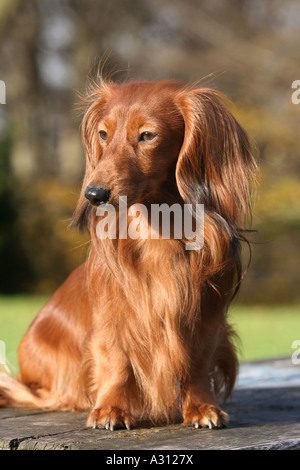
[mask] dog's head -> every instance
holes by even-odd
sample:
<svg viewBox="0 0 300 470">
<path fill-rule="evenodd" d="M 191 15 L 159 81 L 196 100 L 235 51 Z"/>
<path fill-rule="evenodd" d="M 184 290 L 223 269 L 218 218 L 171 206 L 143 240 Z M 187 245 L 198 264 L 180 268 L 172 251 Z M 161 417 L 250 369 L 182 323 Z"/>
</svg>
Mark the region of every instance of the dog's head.
<svg viewBox="0 0 300 470">
<path fill-rule="evenodd" d="M 74 217 L 74 224 L 87 225 L 91 214 L 97 206 L 109 202 L 117 207 L 120 196 L 126 196 L 128 205 L 145 201 L 150 202 L 172 202 L 179 201 L 193 205 L 204 204 L 205 210 L 215 214 L 231 226 L 242 226 L 244 220 L 250 213 L 251 181 L 255 172 L 255 163 L 246 133 L 224 105 L 222 98 L 215 90 L 194 85 L 185 85 L 172 81 L 160 82 L 132 82 L 121 84 L 101 82 L 88 98 L 88 105 L 82 124 L 82 134 L 86 157 L 86 171 L 81 195 Z"/>
</svg>

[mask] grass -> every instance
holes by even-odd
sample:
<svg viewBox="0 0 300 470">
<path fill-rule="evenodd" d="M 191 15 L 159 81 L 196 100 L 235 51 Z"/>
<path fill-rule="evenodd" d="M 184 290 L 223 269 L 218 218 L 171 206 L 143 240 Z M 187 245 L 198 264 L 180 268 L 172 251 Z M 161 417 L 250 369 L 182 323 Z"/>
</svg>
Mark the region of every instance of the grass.
<svg viewBox="0 0 300 470">
<path fill-rule="evenodd" d="M 264 306 L 247 306 L 233 305 L 229 312 L 229 321 L 235 328 L 240 338 L 242 347 L 238 357 L 243 361 L 266 358 L 291 355 L 293 351 L 291 347 L 294 340 L 300 339 L 300 306 Z M 18 344 L 31 322 L 38 312 L 48 299 L 45 297 L 23 296 L 0 297 L 0 340 L 5 341 L 7 363 L 12 366 L 13 373 L 18 371 L 17 352 Z"/>
<path fill-rule="evenodd" d="M 281 305 L 269 306 L 265 305 L 247 306 L 238 306 L 233 305 L 229 312 L 229 321 L 234 326 L 240 337 L 242 347 L 239 355 L 241 360 L 245 361 L 259 359 L 284 356 L 291 356 L 293 352 L 292 345 L 293 341 L 300 339 L 300 305 Z"/>
<path fill-rule="evenodd" d="M 0 340 L 4 341 L 5 345 L 6 359 L 7 363 L 12 369 L 13 373 L 17 372 L 18 368 L 17 351 L 18 346 L 21 339 L 27 330 L 30 324 L 36 315 L 48 299 L 46 297 L 30 296 L 23 296 L 0 296 Z"/>
</svg>

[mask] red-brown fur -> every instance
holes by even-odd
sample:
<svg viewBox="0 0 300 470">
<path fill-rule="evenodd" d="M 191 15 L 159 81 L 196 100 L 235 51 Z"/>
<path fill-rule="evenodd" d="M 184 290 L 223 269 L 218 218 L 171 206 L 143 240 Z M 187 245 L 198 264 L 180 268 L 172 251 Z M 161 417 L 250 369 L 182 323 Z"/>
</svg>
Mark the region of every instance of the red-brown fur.
<svg viewBox="0 0 300 470">
<path fill-rule="evenodd" d="M 171 419 L 176 411 L 182 413 L 184 423 L 192 423 L 196 426 L 224 426 L 228 419 L 215 400 L 222 390 L 226 398 L 231 392 L 235 381 L 238 364 L 232 340 L 234 333 L 227 322 L 227 309 L 241 279 L 240 243 L 243 238 L 243 230 L 251 212 L 251 190 L 256 168 L 246 134 L 222 102 L 222 97 L 214 90 L 196 85 L 185 85 L 172 81 L 152 82 L 106 83 L 100 80 L 86 100 L 87 107 L 82 124 L 82 133 L 86 156 L 86 171 L 81 194 L 72 224 L 90 229 L 92 244 L 88 261 L 72 273 L 34 320 L 19 347 L 20 372 L 16 379 L 2 375 L 0 382 L 1 405 L 8 406 L 90 411 L 87 426 L 105 425 L 109 428 L 134 425 L 137 419 L 149 418 L 157 422 Z M 205 204 L 204 244 L 201 250 L 186 250 L 184 240 L 99 239 L 96 234 L 97 218 L 93 207 L 84 196 L 85 187 L 95 183 L 111 190 L 110 203 L 117 206 L 118 196 L 127 196 L 129 204 L 142 203 L 149 207 L 151 203 Z M 152 142 L 139 142 L 138 137 L 142 131 L 156 132 L 159 136 Z M 104 127 L 110 138 L 102 142 L 97 132 Z"/>
</svg>

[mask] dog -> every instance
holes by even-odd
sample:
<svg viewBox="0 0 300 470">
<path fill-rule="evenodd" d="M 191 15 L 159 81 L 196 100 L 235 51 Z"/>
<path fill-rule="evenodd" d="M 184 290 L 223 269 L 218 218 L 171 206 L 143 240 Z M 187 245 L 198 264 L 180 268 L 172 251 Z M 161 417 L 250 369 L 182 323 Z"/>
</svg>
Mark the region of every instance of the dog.
<svg viewBox="0 0 300 470">
<path fill-rule="evenodd" d="M 129 429 L 145 418 L 155 423 L 168 423 L 180 416 L 180 422 L 198 427 L 222 427 L 228 424 L 228 416 L 218 403 L 220 397 L 229 398 L 239 370 L 233 330 L 227 319 L 228 308 L 239 287 L 242 277 L 241 249 L 247 227 L 251 222 L 252 195 L 257 167 L 248 136 L 224 103 L 224 97 L 214 89 L 170 80 L 113 82 L 100 78 L 84 100 L 85 110 L 81 130 L 86 159 L 86 168 L 82 189 L 71 225 L 90 231 L 91 247 L 87 261 L 74 271 L 35 318 L 19 345 L 19 373 L 17 377 L 2 376 L 0 380 L 0 402 L 1 406 L 83 411 L 88 412 L 87 426 L 112 430 L 124 427 Z M 204 205 L 203 240 L 200 249 L 188 249 L 185 236 L 175 238 L 173 218 L 169 238 L 161 236 L 161 226 L 156 238 L 123 236 L 118 229 L 115 237 L 98 237 L 97 228 L 107 207 L 113 207 L 118 221 L 121 217 L 120 197 L 125 197 L 129 209 L 136 205 L 149 209 L 154 205 L 166 204 L 189 208 L 195 228 L 197 205 Z M 124 226 L 133 221 L 132 213 Z M 142 222 L 149 228 L 151 219 Z"/>
</svg>

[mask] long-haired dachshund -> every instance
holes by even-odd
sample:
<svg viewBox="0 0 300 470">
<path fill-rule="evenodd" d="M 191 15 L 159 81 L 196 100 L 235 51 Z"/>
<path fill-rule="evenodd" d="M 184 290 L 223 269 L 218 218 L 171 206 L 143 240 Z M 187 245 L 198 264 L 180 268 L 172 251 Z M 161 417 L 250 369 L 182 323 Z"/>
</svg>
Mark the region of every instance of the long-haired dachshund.
<svg viewBox="0 0 300 470">
<path fill-rule="evenodd" d="M 192 423 L 196 427 L 223 427 L 229 419 L 216 402 L 220 394 L 228 398 L 234 386 L 238 365 L 233 339 L 234 333 L 227 321 L 227 309 L 241 281 L 241 242 L 251 215 L 252 190 L 256 167 L 246 133 L 225 106 L 219 93 L 212 89 L 173 81 L 113 83 L 101 79 L 86 99 L 86 108 L 82 125 L 82 134 L 86 157 L 86 171 L 81 194 L 72 224 L 89 229 L 92 243 L 88 260 L 72 273 L 34 320 L 19 347 L 20 372 L 16 378 L 2 376 L 0 380 L 0 405 L 5 406 L 66 410 L 89 411 L 87 426 L 114 429 L 120 427 L 130 428 L 140 419 L 149 419 L 153 422 L 170 422 L 179 412 L 184 424 Z M 99 208 L 114 207 L 117 220 L 121 217 L 120 196 L 127 198 L 128 210 L 137 203 L 149 209 L 155 204 L 187 206 L 196 221 L 196 205 L 204 205 L 203 243 L 196 249 L 188 249 L 184 235 L 180 238 L 174 236 L 174 219 L 170 218 L 171 237 L 140 237 L 120 236 L 118 229 L 115 237 L 98 237 Z M 145 223 L 151 225 L 151 218 Z"/>
</svg>

